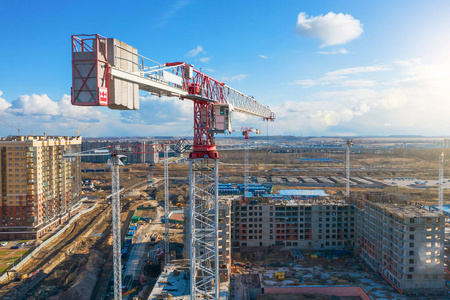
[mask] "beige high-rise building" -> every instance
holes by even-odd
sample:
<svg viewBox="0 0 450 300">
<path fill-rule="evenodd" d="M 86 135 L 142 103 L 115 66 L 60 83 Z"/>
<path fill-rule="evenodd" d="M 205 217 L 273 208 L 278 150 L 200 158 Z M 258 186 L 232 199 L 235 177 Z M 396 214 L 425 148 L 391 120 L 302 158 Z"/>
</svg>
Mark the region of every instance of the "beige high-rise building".
<svg viewBox="0 0 450 300">
<path fill-rule="evenodd" d="M 22 136 L 10 136 L 6 138 L 0 138 L 0 196 L 1 200 L 0 207 L 0 240 L 25 239 L 39 238 L 44 234 L 67 220 L 79 211 L 81 195 L 81 184 L 80 157 L 67 160 L 62 157 L 65 152 L 80 152 L 81 146 L 81 137 Z"/>
</svg>

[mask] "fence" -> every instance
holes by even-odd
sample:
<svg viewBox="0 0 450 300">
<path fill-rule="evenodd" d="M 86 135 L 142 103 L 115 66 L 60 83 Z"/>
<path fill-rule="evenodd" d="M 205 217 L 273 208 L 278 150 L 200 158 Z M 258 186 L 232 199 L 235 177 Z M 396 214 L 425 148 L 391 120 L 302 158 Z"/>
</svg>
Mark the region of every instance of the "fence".
<svg viewBox="0 0 450 300">
<path fill-rule="evenodd" d="M 74 222 L 82 215 L 91 211 L 97 206 L 97 202 L 95 205 L 87 209 L 82 211 L 75 216 L 69 220 L 68 224 L 66 225 L 62 228 L 55 234 L 46 240 L 38 246 L 28 255 L 24 258 L 16 265 L 12 268 L 10 269 L 17 271 L 27 262 L 37 253 L 48 244 L 50 243 L 58 237 Z M 7 272 L 0 277 L 0 283 L 4 283 L 2 282 L 8 278 Z"/>
</svg>

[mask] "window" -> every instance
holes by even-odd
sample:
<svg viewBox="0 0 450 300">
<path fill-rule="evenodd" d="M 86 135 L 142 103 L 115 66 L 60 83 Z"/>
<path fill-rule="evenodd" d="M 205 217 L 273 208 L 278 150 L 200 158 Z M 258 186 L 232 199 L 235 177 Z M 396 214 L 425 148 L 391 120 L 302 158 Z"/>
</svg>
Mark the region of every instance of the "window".
<svg viewBox="0 0 450 300">
<path fill-rule="evenodd" d="M 414 267 L 409 267 L 409 272 L 414 272 Z"/>
<path fill-rule="evenodd" d="M 438 251 L 435 251 L 435 256 L 440 256 L 440 250 L 436 250 Z"/>
<path fill-rule="evenodd" d="M 426 235 L 426 239 L 428 239 L 428 240 L 432 238 L 431 235 Z"/>
<path fill-rule="evenodd" d="M 409 251 L 409 255 L 412 256 L 414 255 L 414 251 Z"/>
<path fill-rule="evenodd" d="M 435 261 L 436 263 L 440 263 L 440 258 L 436 258 Z"/>
<path fill-rule="evenodd" d="M 438 234 L 436 234 L 435 237 L 435 239 L 440 239 L 440 235 Z"/>
<path fill-rule="evenodd" d="M 414 240 L 414 235 L 410 235 L 409 239 L 410 237 L 410 240 Z"/>
<path fill-rule="evenodd" d="M 414 264 L 414 259 L 409 259 L 409 263 L 412 264 Z"/>
<path fill-rule="evenodd" d="M 426 263 L 429 264 L 431 263 L 431 259 L 426 259 Z"/>
<path fill-rule="evenodd" d="M 428 256 L 430 256 L 431 255 L 431 251 L 427 251 L 426 254 Z"/>
<path fill-rule="evenodd" d="M 410 227 L 410 229 L 409 227 L 410 231 L 414 231 L 414 227 Z"/>
<path fill-rule="evenodd" d="M 432 229 L 429 225 L 426 229 L 426 231 L 431 231 Z"/>
<path fill-rule="evenodd" d="M 427 242 L 426 245 L 426 247 L 429 247 L 427 248 L 431 247 L 431 242 Z"/>
<path fill-rule="evenodd" d="M 415 218 L 410 218 L 410 223 L 415 223 Z"/>
</svg>

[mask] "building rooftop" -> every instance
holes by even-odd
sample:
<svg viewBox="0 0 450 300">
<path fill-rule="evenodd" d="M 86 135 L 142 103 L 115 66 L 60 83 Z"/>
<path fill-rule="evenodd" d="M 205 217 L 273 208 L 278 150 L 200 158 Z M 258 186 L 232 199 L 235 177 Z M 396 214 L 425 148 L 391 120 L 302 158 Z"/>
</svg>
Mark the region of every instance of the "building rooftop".
<svg viewBox="0 0 450 300">
<path fill-rule="evenodd" d="M 183 221 L 184 219 L 184 213 L 176 213 L 172 214 L 169 218 L 169 219 L 179 221 Z"/>
<path fill-rule="evenodd" d="M 186 300 L 190 299 L 190 273 L 189 275 L 190 262 L 187 258 L 183 260 L 174 260 L 165 266 L 163 271 L 158 278 L 156 283 L 152 290 L 152 291 L 147 300 L 152 300 L 164 298 L 169 298 L 173 300 Z M 219 298 L 222 300 L 228 299 L 228 292 L 227 294 L 228 286 L 225 284 L 221 284 L 220 287 L 221 292 Z"/>
<path fill-rule="evenodd" d="M 56 140 L 63 140 L 61 139 L 68 140 L 81 140 L 81 136 L 46 136 L 48 135 L 40 136 L 35 136 L 31 135 L 23 136 L 16 136 L 10 135 L 10 136 L 2 138 L 0 138 L 0 141 L 35 141 Z"/>
<path fill-rule="evenodd" d="M 437 212 L 428 210 L 426 208 L 419 206 L 407 204 L 407 205 L 391 203 L 373 203 L 376 205 L 387 210 L 392 213 L 397 215 L 403 218 L 407 217 L 411 218 L 416 217 L 434 217 L 443 216 Z"/>
<path fill-rule="evenodd" d="M 305 199 L 295 198 L 291 199 L 287 198 L 280 198 L 279 195 L 267 195 L 262 198 L 258 197 L 251 198 L 244 200 L 238 199 L 241 201 L 241 205 L 277 205 L 300 206 L 325 205 L 345 206 L 349 205 L 345 200 L 327 197 L 325 198 L 318 198 L 310 199 L 312 198 Z"/>
<path fill-rule="evenodd" d="M 285 190 L 279 190 L 278 194 L 283 195 L 303 196 L 316 197 L 325 197 L 329 195 L 323 190 L 313 190 L 293 189 L 287 189 Z"/>
<path fill-rule="evenodd" d="M 162 297 L 169 297 L 168 293 L 175 297 L 180 297 L 180 299 L 184 299 L 181 296 L 190 295 L 189 276 L 189 260 L 176 260 L 178 261 L 173 261 L 168 264 L 158 278 L 156 283 L 148 299 L 149 300 L 156 299 Z"/>
</svg>

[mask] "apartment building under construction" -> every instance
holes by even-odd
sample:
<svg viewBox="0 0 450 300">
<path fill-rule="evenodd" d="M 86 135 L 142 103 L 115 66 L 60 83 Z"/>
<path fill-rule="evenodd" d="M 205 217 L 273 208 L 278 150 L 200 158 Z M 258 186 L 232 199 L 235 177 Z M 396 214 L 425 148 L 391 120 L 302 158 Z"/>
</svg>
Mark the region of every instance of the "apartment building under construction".
<svg viewBox="0 0 450 300">
<path fill-rule="evenodd" d="M 410 203 L 378 202 L 370 201 L 367 197 L 355 201 L 356 207 L 357 227 L 356 250 L 368 265 L 381 274 L 399 293 L 414 294 L 420 294 L 426 291 L 443 290 L 444 284 L 442 277 L 444 273 L 444 244 L 445 216 Z"/>
<path fill-rule="evenodd" d="M 80 158 L 73 158 L 69 160 L 63 159 L 63 155 L 66 151 L 75 152 L 81 152 L 81 137 L 18 136 L 11 136 L 0 139 L 0 192 L 1 202 L 0 217 L 1 221 L 0 228 L 0 240 L 25 239 L 39 238 L 49 230 L 68 220 L 79 209 L 81 196 L 81 185 Z"/>
<path fill-rule="evenodd" d="M 232 203 L 232 220 L 233 224 L 232 237 L 232 248 L 238 250 L 242 247 L 259 247 L 282 246 L 308 250 L 334 249 L 352 245 L 355 237 L 355 217 L 354 207 L 341 200 L 326 198 L 309 199 L 305 200 L 295 198 L 287 200 L 259 197 L 234 199 Z"/>
<path fill-rule="evenodd" d="M 121 141 L 113 140 L 92 140 L 90 141 L 83 141 L 81 147 L 82 151 L 86 151 L 96 149 L 103 149 L 107 150 L 109 146 L 120 145 L 128 145 L 132 148 L 139 149 L 143 152 L 130 154 L 124 153 L 127 157 L 127 163 L 158 163 L 159 159 L 159 154 L 156 147 L 152 141 L 140 141 L 142 140 L 135 141 L 119 140 Z M 102 163 L 106 163 L 108 159 L 108 156 L 86 156 L 82 157 L 82 162 Z"/>
</svg>

